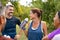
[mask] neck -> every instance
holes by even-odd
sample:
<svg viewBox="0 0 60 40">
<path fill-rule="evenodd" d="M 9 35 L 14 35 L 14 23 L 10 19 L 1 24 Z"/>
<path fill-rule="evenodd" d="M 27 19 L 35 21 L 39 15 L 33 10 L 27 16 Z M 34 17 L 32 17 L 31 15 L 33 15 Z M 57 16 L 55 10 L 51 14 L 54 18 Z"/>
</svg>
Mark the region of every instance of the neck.
<svg viewBox="0 0 60 40">
<path fill-rule="evenodd" d="M 6 16 L 6 18 L 11 19 L 13 17 L 11 16 Z"/>
<path fill-rule="evenodd" d="M 38 18 L 36 18 L 32 20 L 34 21 L 32 22 L 36 23 L 40 23 L 40 19 Z"/>
</svg>

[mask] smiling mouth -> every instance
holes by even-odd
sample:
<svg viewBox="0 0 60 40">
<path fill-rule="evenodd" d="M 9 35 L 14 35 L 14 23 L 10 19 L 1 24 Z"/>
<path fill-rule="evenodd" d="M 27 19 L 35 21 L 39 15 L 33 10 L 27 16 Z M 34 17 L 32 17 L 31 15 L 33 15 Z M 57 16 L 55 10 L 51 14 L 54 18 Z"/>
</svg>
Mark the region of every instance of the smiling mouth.
<svg viewBox="0 0 60 40">
<path fill-rule="evenodd" d="M 14 14 L 10 13 L 7 15 L 11 16 Z"/>
</svg>

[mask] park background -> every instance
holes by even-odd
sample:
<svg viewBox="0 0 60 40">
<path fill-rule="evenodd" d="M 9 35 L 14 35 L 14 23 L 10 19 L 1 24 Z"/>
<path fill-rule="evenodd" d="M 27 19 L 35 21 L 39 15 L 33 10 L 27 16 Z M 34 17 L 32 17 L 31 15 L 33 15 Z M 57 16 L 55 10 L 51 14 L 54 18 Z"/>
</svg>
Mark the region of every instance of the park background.
<svg viewBox="0 0 60 40">
<path fill-rule="evenodd" d="M 60 10 L 60 0 L 0 0 L 0 3 L 1 1 L 4 7 L 8 2 L 11 2 L 14 6 L 14 10 L 15 8 L 14 12 L 14 16 L 15 16 L 21 20 L 21 21 L 25 19 L 25 18 L 29 18 L 30 20 L 29 16 L 31 7 L 32 8 L 35 7 L 43 10 L 42 19 L 44 21 L 46 21 L 48 30 L 48 34 L 49 33 L 54 30 L 53 21 L 54 16 L 56 13 L 56 12 Z M 20 39 L 17 40 L 27 40 L 27 38 L 23 32 L 23 30 L 20 38 Z M 21 29 L 18 27 L 17 28 L 18 24 L 16 27 L 17 31 L 18 34 Z M 21 2 L 22 2 L 22 3 L 21 4 Z M 24 3 L 24 4 L 23 5 L 23 3 Z M 27 27 L 26 26 L 26 28 L 27 28 Z"/>
</svg>

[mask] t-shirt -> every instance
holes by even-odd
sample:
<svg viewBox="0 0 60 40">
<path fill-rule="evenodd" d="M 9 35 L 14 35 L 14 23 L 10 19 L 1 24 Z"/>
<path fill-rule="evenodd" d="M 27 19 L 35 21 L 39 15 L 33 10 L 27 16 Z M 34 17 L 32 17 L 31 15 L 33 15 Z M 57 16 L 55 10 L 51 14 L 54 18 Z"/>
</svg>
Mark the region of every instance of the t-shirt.
<svg viewBox="0 0 60 40">
<path fill-rule="evenodd" d="M 60 34 L 60 28 L 59 28 L 55 30 L 49 34 L 48 35 L 48 39 L 51 40 L 55 35 Z"/>
<path fill-rule="evenodd" d="M 52 40 L 60 40 L 60 34 L 58 34 L 54 36 Z"/>
<path fill-rule="evenodd" d="M 20 25 L 20 20 L 14 17 L 13 17 L 10 19 L 6 18 L 6 24 L 4 29 L 2 33 L 4 35 L 10 36 L 10 37 L 14 39 L 14 38 L 16 34 L 16 24 Z"/>
</svg>

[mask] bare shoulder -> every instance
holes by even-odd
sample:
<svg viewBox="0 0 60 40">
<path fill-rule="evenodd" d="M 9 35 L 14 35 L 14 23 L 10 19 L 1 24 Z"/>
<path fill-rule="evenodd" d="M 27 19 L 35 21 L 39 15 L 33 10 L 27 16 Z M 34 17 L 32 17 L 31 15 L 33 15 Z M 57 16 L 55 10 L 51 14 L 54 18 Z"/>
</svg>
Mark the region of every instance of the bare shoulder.
<svg viewBox="0 0 60 40">
<path fill-rule="evenodd" d="M 43 28 L 44 30 L 46 27 L 47 26 L 45 21 L 41 21 L 41 24 Z"/>
<path fill-rule="evenodd" d="M 47 26 L 46 21 L 41 21 L 42 25 L 41 23 L 43 29 L 44 35 L 44 36 L 47 35 Z"/>
<path fill-rule="evenodd" d="M 46 24 L 46 22 L 45 21 L 41 21 L 42 24 Z"/>
</svg>

